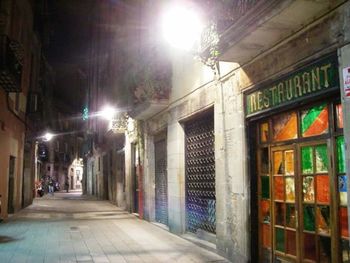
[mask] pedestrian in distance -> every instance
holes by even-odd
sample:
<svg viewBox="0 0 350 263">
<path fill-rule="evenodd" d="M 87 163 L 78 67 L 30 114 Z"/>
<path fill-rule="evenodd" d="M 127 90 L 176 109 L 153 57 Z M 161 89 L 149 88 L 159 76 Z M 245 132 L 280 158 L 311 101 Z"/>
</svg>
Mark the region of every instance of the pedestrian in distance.
<svg viewBox="0 0 350 263">
<path fill-rule="evenodd" d="M 67 194 L 69 191 L 69 183 L 68 178 L 69 180 L 68 176 L 66 176 L 65 181 L 65 187 Z"/>
<path fill-rule="evenodd" d="M 48 188 L 49 191 L 49 194 L 54 195 L 54 183 L 52 179 L 50 178 L 48 186 L 49 190 Z"/>
</svg>

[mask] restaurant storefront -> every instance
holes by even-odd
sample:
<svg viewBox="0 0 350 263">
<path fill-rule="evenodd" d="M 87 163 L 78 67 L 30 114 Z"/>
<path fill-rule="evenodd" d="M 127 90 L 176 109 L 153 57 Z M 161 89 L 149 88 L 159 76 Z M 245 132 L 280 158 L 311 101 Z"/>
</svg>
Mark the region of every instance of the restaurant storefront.
<svg viewBox="0 0 350 263">
<path fill-rule="evenodd" d="M 284 76 L 245 93 L 245 109 L 246 119 L 249 129 L 249 140 L 251 159 L 250 168 L 252 209 L 258 211 L 258 218 L 252 222 L 252 229 L 256 229 L 257 243 L 259 247 L 259 262 L 348 262 L 350 258 L 347 210 L 347 180 L 345 168 L 345 148 L 344 144 L 342 108 L 340 95 L 337 56 L 332 54 L 307 64 Z"/>
</svg>

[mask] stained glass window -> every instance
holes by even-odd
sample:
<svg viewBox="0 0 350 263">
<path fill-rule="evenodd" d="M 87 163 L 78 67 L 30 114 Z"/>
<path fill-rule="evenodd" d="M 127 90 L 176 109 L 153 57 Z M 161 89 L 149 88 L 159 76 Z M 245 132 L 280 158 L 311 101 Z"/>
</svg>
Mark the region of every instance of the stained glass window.
<svg viewBox="0 0 350 263">
<path fill-rule="evenodd" d="M 282 203 L 276 202 L 275 205 L 275 224 L 278 225 L 284 226 L 285 208 L 284 203 Z"/>
<path fill-rule="evenodd" d="M 270 178 L 267 176 L 261 176 L 261 194 L 262 198 L 264 198 L 269 199 L 270 197 L 269 189 L 270 187 Z"/>
<path fill-rule="evenodd" d="M 295 205 L 293 204 L 286 204 L 286 226 L 291 228 L 295 228 L 296 224 L 296 220 L 297 220 L 296 216 L 296 212 Z"/>
<path fill-rule="evenodd" d="M 339 175 L 341 176 L 338 176 L 338 187 L 339 193 L 340 205 L 343 206 L 347 206 L 347 176 L 343 175 Z"/>
<path fill-rule="evenodd" d="M 287 230 L 286 233 L 286 253 L 292 255 L 296 255 L 296 235 L 295 231 Z"/>
<path fill-rule="evenodd" d="M 320 259 L 322 259 L 321 263 L 322 262 L 332 262 L 331 255 L 331 240 L 329 237 L 319 236 L 318 239 L 319 247 L 320 249 L 319 254 Z"/>
<path fill-rule="evenodd" d="M 347 184 L 344 137 L 340 135 L 343 124 L 341 105 L 334 105 L 334 116 L 329 116 L 329 110 L 334 103 L 327 104 L 326 103 L 298 112 L 291 112 L 273 117 L 269 120 L 258 123 L 258 143 L 262 143 L 259 148 L 261 152 L 259 175 L 261 179 L 261 196 L 259 200 L 260 210 L 260 232 L 262 236 L 259 240 L 262 244 L 259 251 L 260 261 L 267 262 L 268 257 L 272 262 L 277 255 L 287 261 L 291 259 L 300 262 L 310 260 L 314 262 L 333 262 L 331 248 L 335 243 L 339 249 L 333 256 L 342 257 L 343 261 L 350 262 L 349 237 L 347 207 Z M 298 134 L 304 138 L 290 142 L 288 146 L 279 146 L 274 143 L 298 138 Z M 336 136 L 329 134 L 329 119 L 333 119 L 332 126 L 336 126 Z M 316 143 L 322 139 L 318 137 L 312 141 L 308 137 L 322 135 L 327 136 L 322 142 Z M 338 191 L 333 194 L 330 185 L 335 183 Z M 331 238 L 339 239 L 331 246 Z M 339 229 L 338 233 L 331 233 L 331 229 Z M 336 164 L 332 167 L 330 160 L 334 160 Z M 335 139 L 335 145 L 327 142 Z M 297 243 L 302 251 L 297 251 Z M 289 255 L 296 255 L 294 259 Z M 296 211 L 299 206 L 301 211 Z M 331 205 L 335 205 L 334 209 Z"/>
<path fill-rule="evenodd" d="M 330 201 L 330 193 L 329 180 L 328 176 L 324 175 L 317 175 L 316 178 L 316 188 L 317 190 L 316 195 L 316 199 L 318 203 L 327 203 L 327 205 Z"/>
<path fill-rule="evenodd" d="M 337 119 L 336 117 L 337 123 L 337 128 L 343 128 L 343 119 L 342 108 L 342 104 L 338 104 L 337 106 L 336 104 L 336 109 Z"/>
<path fill-rule="evenodd" d="M 285 155 L 284 161 L 285 165 L 284 164 L 285 170 L 285 175 L 294 175 L 294 151 L 285 151 L 284 155 Z"/>
<path fill-rule="evenodd" d="M 303 178 L 303 198 L 304 202 L 314 202 L 315 198 L 314 183 L 314 177 L 312 176 L 307 176 Z"/>
<path fill-rule="evenodd" d="M 343 240 L 342 238 L 341 243 L 341 248 L 342 262 L 350 262 L 350 256 L 349 241 L 347 240 Z"/>
<path fill-rule="evenodd" d="M 314 169 L 313 168 L 313 151 L 312 147 L 308 146 L 306 147 L 302 147 L 302 152 L 301 150 L 302 158 L 302 173 L 305 174 L 312 174 Z"/>
<path fill-rule="evenodd" d="M 315 106 L 307 110 L 301 112 L 301 132 L 303 137 L 308 137 L 323 134 L 328 132 L 328 109 L 327 104 L 323 104 L 321 105 Z"/>
<path fill-rule="evenodd" d="M 316 212 L 317 220 L 317 227 L 318 233 L 322 234 L 326 234 L 329 235 L 330 233 L 330 207 L 328 206 L 317 206 Z"/>
<path fill-rule="evenodd" d="M 273 139 L 276 141 L 282 141 L 292 139 L 296 139 L 297 137 L 297 114 L 294 112 L 290 113 L 287 113 L 279 115 L 280 116 L 273 117 Z"/>
<path fill-rule="evenodd" d="M 316 249 L 315 236 L 314 234 L 304 233 L 304 255 L 306 259 L 315 260 L 316 260 Z"/>
<path fill-rule="evenodd" d="M 336 138 L 337 152 L 337 164 L 338 172 L 341 173 L 345 173 L 345 147 L 344 136 L 340 136 Z"/>
<path fill-rule="evenodd" d="M 283 156 L 281 151 L 276 151 L 278 152 L 274 152 L 274 165 L 273 163 L 274 170 L 274 174 L 283 174 L 282 158 Z"/>
<path fill-rule="evenodd" d="M 268 200 L 262 200 L 261 202 L 260 200 L 261 208 L 262 218 L 264 223 L 270 223 L 270 201 Z"/>
<path fill-rule="evenodd" d="M 267 224 L 262 224 L 262 234 L 263 246 L 267 248 L 270 248 L 271 244 L 270 239 L 270 226 Z"/>
<path fill-rule="evenodd" d="M 285 180 L 285 185 L 286 201 L 290 202 L 294 202 L 295 200 L 295 189 L 294 178 L 292 177 L 287 177 Z"/>
<path fill-rule="evenodd" d="M 266 174 L 270 173 L 269 172 L 269 159 L 268 148 L 266 147 L 261 149 L 261 173 Z"/>
<path fill-rule="evenodd" d="M 260 126 L 260 138 L 261 142 L 266 142 L 268 141 L 268 137 L 269 127 L 267 122 L 263 123 L 261 123 Z"/>
<path fill-rule="evenodd" d="M 274 177 L 274 186 L 275 200 L 284 200 L 284 178 L 279 176 L 278 177 Z"/>
<path fill-rule="evenodd" d="M 315 147 L 316 159 L 316 172 L 319 173 L 323 173 L 328 172 L 328 158 L 327 145 L 325 144 L 323 145 L 319 145 Z"/>
<path fill-rule="evenodd" d="M 340 228 L 341 236 L 344 237 L 349 237 L 348 222 L 348 215 L 347 208 L 345 207 L 340 207 L 339 212 Z"/>
<path fill-rule="evenodd" d="M 315 211 L 314 206 L 308 205 L 304 205 L 304 229 L 308 231 L 315 231 Z"/>
<path fill-rule="evenodd" d="M 276 249 L 279 251 L 284 252 L 285 250 L 284 236 L 285 232 L 284 234 L 284 229 L 276 228 L 275 227 L 276 241 Z"/>
</svg>

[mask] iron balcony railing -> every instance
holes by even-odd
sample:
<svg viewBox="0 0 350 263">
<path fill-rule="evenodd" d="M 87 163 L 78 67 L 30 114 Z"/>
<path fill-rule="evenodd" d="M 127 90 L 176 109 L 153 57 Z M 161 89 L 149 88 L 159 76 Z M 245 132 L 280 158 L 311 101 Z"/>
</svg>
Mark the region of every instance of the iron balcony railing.
<svg viewBox="0 0 350 263">
<path fill-rule="evenodd" d="M 21 79 L 22 73 L 23 51 L 21 45 L 17 42 L 9 39 L 9 37 L 5 35 L 0 35 L 0 86 L 7 92 L 21 92 Z"/>
</svg>

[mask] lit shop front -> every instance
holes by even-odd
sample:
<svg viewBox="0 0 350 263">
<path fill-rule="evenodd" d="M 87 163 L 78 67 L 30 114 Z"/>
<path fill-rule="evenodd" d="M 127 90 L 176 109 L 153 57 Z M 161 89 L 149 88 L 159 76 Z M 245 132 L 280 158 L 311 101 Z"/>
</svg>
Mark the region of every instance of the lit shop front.
<svg viewBox="0 0 350 263">
<path fill-rule="evenodd" d="M 245 94 L 245 111 L 247 119 L 251 161 L 250 169 L 252 189 L 252 208 L 258 216 L 253 224 L 258 236 L 256 243 L 259 247 L 259 262 L 349 262 L 349 240 L 347 210 L 347 180 L 345 168 L 345 152 L 343 130 L 342 108 L 340 98 L 337 55 L 331 55 L 309 64 L 276 80 L 250 91 Z"/>
</svg>

